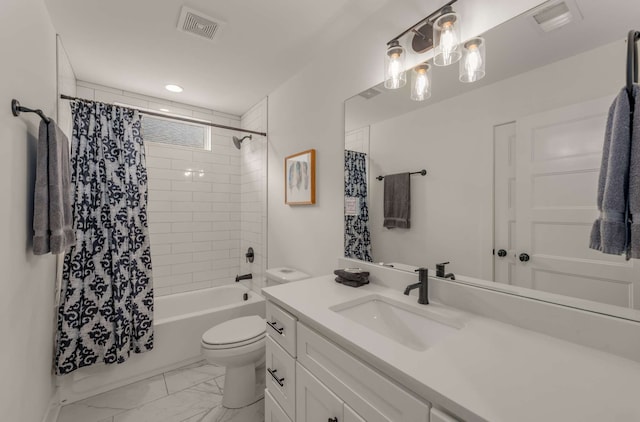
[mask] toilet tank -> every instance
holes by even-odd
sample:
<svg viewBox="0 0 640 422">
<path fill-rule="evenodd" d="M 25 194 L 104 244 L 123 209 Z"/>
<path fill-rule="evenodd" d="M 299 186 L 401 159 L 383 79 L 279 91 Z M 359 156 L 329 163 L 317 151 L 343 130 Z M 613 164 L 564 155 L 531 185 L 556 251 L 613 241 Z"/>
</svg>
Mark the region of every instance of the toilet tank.
<svg viewBox="0 0 640 422">
<path fill-rule="evenodd" d="M 287 267 L 280 267 L 278 268 L 272 268 L 266 270 L 266 285 L 267 287 L 289 282 L 302 280 L 310 277 L 309 275 L 303 272 Z"/>
</svg>

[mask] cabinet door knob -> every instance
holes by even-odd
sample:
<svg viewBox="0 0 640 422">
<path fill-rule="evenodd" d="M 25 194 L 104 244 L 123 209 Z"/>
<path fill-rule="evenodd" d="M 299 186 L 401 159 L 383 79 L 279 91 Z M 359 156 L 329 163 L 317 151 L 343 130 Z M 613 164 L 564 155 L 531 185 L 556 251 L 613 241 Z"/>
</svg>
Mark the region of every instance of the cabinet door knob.
<svg viewBox="0 0 640 422">
<path fill-rule="evenodd" d="M 530 256 L 526 253 L 521 253 L 519 256 L 519 260 L 522 262 L 526 262 L 530 260 Z"/>
<path fill-rule="evenodd" d="M 506 256 L 507 255 L 507 251 L 504 249 L 499 249 L 497 252 L 498 257 L 502 257 L 501 258 Z"/>
</svg>

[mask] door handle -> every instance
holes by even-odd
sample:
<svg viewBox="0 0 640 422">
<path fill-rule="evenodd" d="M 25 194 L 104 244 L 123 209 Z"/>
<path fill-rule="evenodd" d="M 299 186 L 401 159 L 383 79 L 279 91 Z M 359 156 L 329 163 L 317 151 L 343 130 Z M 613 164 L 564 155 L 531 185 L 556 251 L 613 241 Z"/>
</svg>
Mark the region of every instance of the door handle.
<svg viewBox="0 0 640 422">
<path fill-rule="evenodd" d="M 521 262 L 526 262 L 530 260 L 530 256 L 526 253 L 521 253 L 518 257 Z"/>
<path fill-rule="evenodd" d="M 499 249 L 497 252 L 498 257 L 502 258 L 506 256 L 507 255 L 507 251 L 504 249 Z"/>
<path fill-rule="evenodd" d="M 280 378 L 276 375 L 277 371 L 277 369 L 271 370 L 273 369 L 267 368 L 267 370 L 274 380 L 282 387 L 284 387 L 284 382 L 285 378 L 284 377 Z"/>
</svg>

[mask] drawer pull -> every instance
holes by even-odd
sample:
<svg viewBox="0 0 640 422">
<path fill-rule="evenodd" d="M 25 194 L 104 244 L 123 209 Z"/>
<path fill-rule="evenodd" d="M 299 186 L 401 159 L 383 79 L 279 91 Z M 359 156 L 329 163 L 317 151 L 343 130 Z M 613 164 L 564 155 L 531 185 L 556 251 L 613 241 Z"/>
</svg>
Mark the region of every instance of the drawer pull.
<svg viewBox="0 0 640 422">
<path fill-rule="evenodd" d="M 271 370 L 273 369 L 267 368 L 267 370 L 274 380 L 282 387 L 284 387 L 284 382 L 285 378 L 280 378 L 276 375 L 277 369 Z"/>
<path fill-rule="evenodd" d="M 330 418 L 329 417 L 328 422 L 338 422 L 338 418 L 336 417 L 332 417 L 334 418 Z"/>
<path fill-rule="evenodd" d="M 267 324 L 277 332 L 278 332 L 278 334 L 282 335 L 284 330 L 284 327 L 280 328 L 277 327 L 277 323 L 276 321 L 272 322 L 267 321 Z"/>
</svg>

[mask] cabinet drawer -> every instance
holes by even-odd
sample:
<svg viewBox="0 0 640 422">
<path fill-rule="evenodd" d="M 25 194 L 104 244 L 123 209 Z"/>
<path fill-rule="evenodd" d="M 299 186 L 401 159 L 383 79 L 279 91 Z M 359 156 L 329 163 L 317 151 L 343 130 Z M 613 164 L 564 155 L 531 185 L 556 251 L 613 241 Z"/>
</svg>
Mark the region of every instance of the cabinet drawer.
<svg viewBox="0 0 640 422">
<path fill-rule="evenodd" d="M 354 410 L 360 417 L 368 422 L 428 422 L 430 405 L 418 399 L 353 356 L 299 322 L 297 331 L 298 341 L 298 361 Z"/>
<path fill-rule="evenodd" d="M 265 390 L 265 422 L 291 422 L 291 420 L 269 392 L 269 390 Z"/>
<path fill-rule="evenodd" d="M 266 310 L 267 332 L 270 336 L 292 356 L 296 358 L 296 318 L 276 305 L 270 302 L 267 302 Z"/>
<path fill-rule="evenodd" d="M 291 419 L 295 419 L 295 360 L 289 355 L 275 342 L 271 338 L 267 337 L 266 344 L 266 367 L 265 382 L 268 391 Z"/>
</svg>

